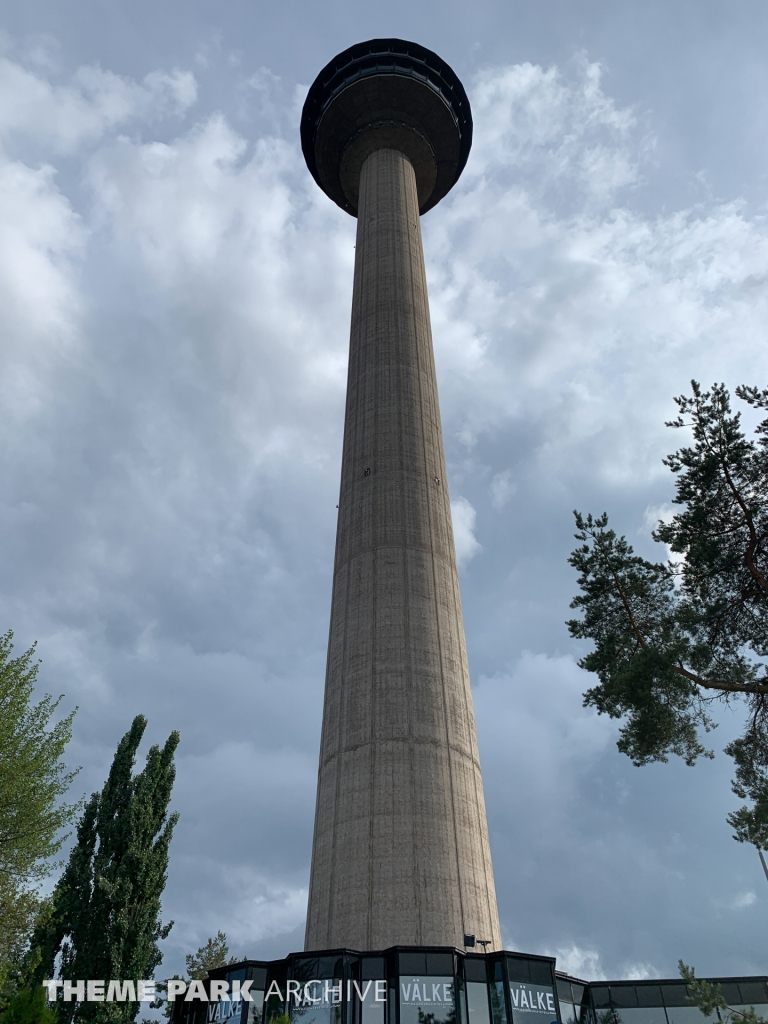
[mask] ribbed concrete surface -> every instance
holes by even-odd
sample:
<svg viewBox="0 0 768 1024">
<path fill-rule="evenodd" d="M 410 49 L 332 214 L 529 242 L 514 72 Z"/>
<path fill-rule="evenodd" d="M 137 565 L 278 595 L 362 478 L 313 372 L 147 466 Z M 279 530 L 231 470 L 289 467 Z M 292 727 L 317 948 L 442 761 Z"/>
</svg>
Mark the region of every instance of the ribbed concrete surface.
<svg viewBox="0 0 768 1024">
<path fill-rule="evenodd" d="M 306 949 L 337 947 L 376 949 L 396 944 L 462 946 L 464 931 L 492 940 L 491 950 L 501 944 L 467 663 L 437 393 L 415 178 L 409 159 L 394 149 L 381 149 L 367 158 L 361 173 L 347 403 L 335 569 L 306 942 Z"/>
</svg>

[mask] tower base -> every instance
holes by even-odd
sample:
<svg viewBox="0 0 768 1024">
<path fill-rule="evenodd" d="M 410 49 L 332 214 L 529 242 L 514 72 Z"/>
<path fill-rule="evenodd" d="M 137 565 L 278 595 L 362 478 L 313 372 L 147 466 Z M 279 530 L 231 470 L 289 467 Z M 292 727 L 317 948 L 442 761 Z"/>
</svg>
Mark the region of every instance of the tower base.
<svg viewBox="0 0 768 1024">
<path fill-rule="evenodd" d="M 680 979 L 641 981 L 582 981 L 557 971 L 555 958 L 507 951 L 481 952 L 434 946 L 399 946 L 380 951 L 324 950 L 291 954 L 284 959 L 266 962 L 248 960 L 213 970 L 202 984 L 208 1000 L 189 993 L 176 996 L 172 1024 L 269 1024 L 286 1015 L 292 1024 L 561 1024 L 694 1024 L 702 1018 Z M 715 979 L 731 1007 L 746 1009 L 753 1005 L 759 1015 L 768 1018 L 768 976 Z"/>
</svg>

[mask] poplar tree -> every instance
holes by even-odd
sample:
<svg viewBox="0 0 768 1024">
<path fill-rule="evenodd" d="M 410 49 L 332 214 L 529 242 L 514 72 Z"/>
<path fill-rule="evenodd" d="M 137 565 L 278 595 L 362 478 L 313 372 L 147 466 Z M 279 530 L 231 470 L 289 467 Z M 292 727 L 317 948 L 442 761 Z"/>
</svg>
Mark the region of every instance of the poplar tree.
<svg viewBox="0 0 768 1024">
<path fill-rule="evenodd" d="M 663 460 L 676 477 L 675 516 L 655 529 L 653 539 L 671 550 L 673 558 L 653 562 L 636 555 L 626 539 L 608 528 L 608 517 L 575 514 L 580 544 L 569 561 L 578 570 L 580 593 L 571 604 L 583 614 L 567 624 L 573 637 L 592 640 L 594 647 L 578 664 L 596 675 L 599 682 L 584 694 L 584 704 L 621 721 L 618 748 L 637 765 L 666 760 L 670 754 L 680 755 L 688 765 L 713 754 L 702 740 L 716 726 L 710 712 L 715 701 L 741 707 L 746 711 L 744 733 L 724 749 L 735 761 L 734 793 L 747 802 L 727 816 L 737 841 L 753 843 L 760 851 L 768 849 L 768 417 L 757 425 L 754 440 L 745 434 L 739 413 L 732 412 L 729 393 L 722 383 L 705 392 L 692 380 L 692 395 L 676 398 L 680 415 L 667 426 L 677 429 L 692 427 L 693 441 Z M 739 386 L 735 395 L 755 411 L 768 410 L 768 390 Z"/>
<path fill-rule="evenodd" d="M 118 746 L 106 784 L 101 792 L 91 795 L 77 829 L 77 839 L 64 872 L 54 892 L 50 920 L 40 926 L 34 940 L 39 951 L 39 963 L 35 973 L 38 981 L 53 977 L 54 961 L 61 955 L 59 976 L 64 979 L 138 980 L 151 978 L 162 957 L 157 943 L 168 935 L 173 923 L 160 923 L 161 896 L 167 879 L 168 849 L 178 814 L 167 814 L 175 775 L 174 754 L 179 741 L 178 733 L 173 731 L 163 747 L 153 746 L 148 753 L 144 770 L 133 776 L 136 752 L 146 727 L 146 718 L 138 715 Z M 94 1021 L 127 1024 L 135 1019 L 140 1002 L 59 1002 L 55 1005 L 61 1023 Z"/>
<path fill-rule="evenodd" d="M 39 664 L 35 659 L 35 646 L 13 658 L 13 633 L 9 631 L 0 637 L 0 989 L 18 963 L 33 927 L 34 918 L 40 906 L 36 885 L 52 870 L 51 858 L 58 852 L 64 837 L 62 829 L 74 816 L 78 808 L 61 802 L 76 772 L 68 772 L 62 758 L 71 735 L 74 712 L 52 725 L 61 699 L 45 695 L 36 705 L 32 700 Z"/>
</svg>

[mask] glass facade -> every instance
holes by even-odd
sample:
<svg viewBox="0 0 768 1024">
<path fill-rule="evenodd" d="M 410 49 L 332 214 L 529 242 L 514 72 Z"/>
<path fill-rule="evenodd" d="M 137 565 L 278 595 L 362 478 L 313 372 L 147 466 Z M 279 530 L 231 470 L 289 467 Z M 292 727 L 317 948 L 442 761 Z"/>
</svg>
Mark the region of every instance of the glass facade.
<svg viewBox="0 0 768 1024">
<path fill-rule="evenodd" d="M 177 997 L 173 1011 L 173 1024 L 268 1024 L 286 1014 L 292 1024 L 709 1024 L 719 1024 L 717 1012 L 707 1019 L 691 1004 L 686 986 L 678 980 L 638 982 L 614 981 L 588 982 L 555 972 L 555 959 L 508 952 L 469 953 L 441 948 L 399 948 L 363 954 L 345 950 L 293 955 L 283 960 L 268 962 L 247 961 L 211 971 L 203 985 L 209 999 Z M 720 984 L 725 998 L 734 1009 L 754 1009 L 768 1018 L 768 977 L 708 979 Z M 245 986 L 251 999 L 240 994 Z"/>
<path fill-rule="evenodd" d="M 293 958 L 285 986 L 286 1008 L 292 1024 L 342 1024 L 342 1011 L 344 980 L 344 967 L 343 956 Z"/>
<path fill-rule="evenodd" d="M 512 1024 L 547 1024 L 552 1021 L 558 1021 L 558 1017 L 554 970 L 554 962 L 535 958 L 507 955 L 506 962 L 508 977 L 508 994 L 511 1010 Z"/>
<path fill-rule="evenodd" d="M 563 1024 L 675 1024 L 717 1024 L 721 1018 L 718 1011 L 706 1018 L 690 1000 L 688 987 L 679 980 L 638 982 L 600 982 L 588 983 L 560 975 L 557 979 L 557 990 Z M 742 1010 L 753 1006 L 759 1015 L 768 1018 L 768 978 L 707 979 L 721 986 L 724 997 L 732 1008 Z"/>
</svg>

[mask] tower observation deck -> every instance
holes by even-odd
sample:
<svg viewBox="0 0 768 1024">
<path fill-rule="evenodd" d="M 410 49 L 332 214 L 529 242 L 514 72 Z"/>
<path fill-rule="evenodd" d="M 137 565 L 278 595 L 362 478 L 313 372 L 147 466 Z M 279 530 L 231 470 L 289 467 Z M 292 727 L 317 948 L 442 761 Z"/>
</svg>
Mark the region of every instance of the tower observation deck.
<svg viewBox="0 0 768 1024">
<path fill-rule="evenodd" d="M 357 221 L 348 382 L 332 604 L 305 949 L 381 949 L 397 945 L 462 947 L 464 934 L 474 934 L 499 950 L 501 942 L 464 635 L 438 399 L 419 217 L 446 196 L 461 174 L 471 147 L 472 121 L 468 99 L 454 71 L 432 51 L 398 39 L 378 39 L 353 46 L 336 57 L 319 73 L 306 98 L 301 125 L 302 148 L 310 171 L 322 190 Z"/>
<path fill-rule="evenodd" d="M 307 95 L 300 131 L 309 171 L 329 197 L 358 219 L 347 398 L 332 605 L 305 950 L 274 961 L 246 960 L 214 969 L 174 1002 L 172 1024 L 276 1024 L 287 1015 L 293 1024 L 591 1024 L 608 1016 L 626 1024 L 688 1024 L 700 1016 L 680 978 L 586 982 L 555 971 L 554 957 L 502 950 L 469 680 L 442 440 L 419 217 L 446 195 L 461 174 L 471 146 L 472 120 L 466 95 L 453 70 L 428 49 L 397 39 L 377 39 L 346 49 L 323 69 Z M 768 976 L 716 979 L 730 1005 L 768 1015 Z"/>
</svg>

